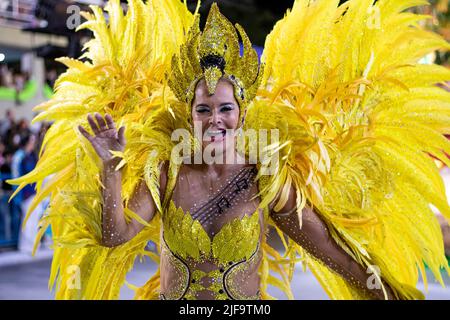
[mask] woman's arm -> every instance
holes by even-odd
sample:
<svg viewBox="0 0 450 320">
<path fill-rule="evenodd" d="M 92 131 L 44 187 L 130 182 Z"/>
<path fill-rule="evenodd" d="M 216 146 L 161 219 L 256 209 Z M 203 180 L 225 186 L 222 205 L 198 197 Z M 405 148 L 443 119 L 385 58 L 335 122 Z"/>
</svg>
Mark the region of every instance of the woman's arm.
<svg viewBox="0 0 450 320">
<path fill-rule="evenodd" d="M 290 194 L 289 199 L 285 206 L 277 213 L 272 209 L 270 214 L 277 227 L 303 248 L 315 258 L 319 260 L 350 283 L 356 288 L 362 291 L 364 295 L 376 299 L 385 299 L 382 289 L 369 289 L 367 279 L 374 274 L 369 273 L 335 242 L 331 235 L 326 225 L 319 216 L 310 208 L 305 207 L 302 212 L 302 227 L 300 228 L 299 218 L 296 209 L 296 198 L 295 191 L 292 187 Z M 388 299 L 393 299 L 394 296 L 390 287 L 383 282 L 388 295 Z"/>
<path fill-rule="evenodd" d="M 117 163 L 105 163 L 104 166 L 102 179 L 104 187 L 103 192 L 103 200 L 104 202 L 102 219 L 102 242 L 104 246 L 111 247 L 117 246 L 129 241 L 137 235 L 145 226 L 141 223 L 134 219 L 127 223 L 124 212 L 124 205 L 122 199 L 122 172 L 115 170 Z M 156 212 L 156 206 L 149 190 L 144 180 L 141 180 L 132 195 L 128 203 L 128 208 L 135 213 L 145 221 L 150 222 L 153 218 Z"/>
<path fill-rule="evenodd" d="M 145 226 L 133 218 L 129 223 L 125 220 L 124 205 L 122 199 L 122 174 L 121 170 L 115 170 L 119 160 L 115 159 L 109 150 L 123 151 L 126 143 L 124 136 L 124 126 L 117 131 L 111 115 L 106 115 L 104 119 L 100 114 L 96 113 L 95 116 L 96 122 L 91 115 L 88 115 L 88 122 L 94 133 L 92 137 L 83 127 L 79 127 L 80 132 L 89 140 L 98 155 L 101 159 L 103 164 L 102 181 L 104 187 L 102 191 L 103 200 L 102 223 L 102 244 L 107 247 L 112 247 L 120 245 L 130 240 L 140 232 Z M 131 197 L 128 204 L 128 208 L 142 218 L 145 222 L 150 222 L 156 212 L 156 206 L 146 183 L 142 180 L 138 185 Z M 161 189 L 165 189 L 165 174 L 161 174 Z"/>
</svg>

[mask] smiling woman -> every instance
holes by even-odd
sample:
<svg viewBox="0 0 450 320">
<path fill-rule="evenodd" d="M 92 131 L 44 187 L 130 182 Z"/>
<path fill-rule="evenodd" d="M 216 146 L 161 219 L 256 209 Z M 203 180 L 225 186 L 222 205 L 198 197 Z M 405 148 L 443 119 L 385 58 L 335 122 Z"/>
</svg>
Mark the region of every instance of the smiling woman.
<svg viewBox="0 0 450 320">
<path fill-rule="evenodd" d="M 198 82 L 195 92 L 195 97 L 192 103 L 192 121 L 201 123 L 203 142 L 203 149 L 212 143 L 216 144 L 220 149 L 215 148 L 217 152 L 224 154 L 226 152 L 234 152 L 235 148 L 235 143 L 228 143 L 228 151 L 227 148 L 227 143 L 226 139 L 234 139 L 235 133 L 239 123 L 240 109 L 238 103 L 234 97 L 233 84 L 226 80 L 220 79 L 218 83 L 214 94 L 210 94 L 207 88 L 206 81 L 202 80 Z"/>
<path fill-rule="evenodd" d="M 274 286 L 293 299 L 290 285 L 296 264 L 300 261 L 310 268 L 331 299 L 423 299 L 416 285 L 425 262 L 441 282 L 440 267 L 448 268 L 442 244 L 442 233 L 429 205 L 434 204 L 449 219 L 450 213 L 441 179 L 428 154 L 449 163 L 450 143 L 441 136 L 450 130 L 449 93 L 434 85 L 450 78 L 449 70 L 433 65 L 425 66 L 416 63 L 425 53 L 440 48 L 450 49 L 449 43 L 417 26 L 416 21 L 423 18 L 402 11 L 418 2 L 411 0 L 351 0 L 339 7 L 339 0 L 296 0 L 291 11 L 277 23 L 267 39 L 262 66 L 242 27 L 232 25 L 213 3 L 203 32 L 199 29 L 198 14 L 192 15 L 180 0 L 129 1 L 129 11 L 124 17 L 118 0 L 111 0 L 106 8 L 111 19 L 108 25 L 101 10 L 95 6 L 82 27 L 94 30 L 95 38 L 88 44 L 85 55 L 90 62 L 61 58 L 70 69 L 58 79 L 53 100 L 36 108 L 43 111 L 35 120 L 56 120 L 46 136 L 46 147 L 34 172 L 13 181 L 21 187 L 37 181 L 38 194 L 31 207 L 50 194 L 50 209 L 41 222 L 44 228 L 51 224 L 56 244 L 51 283 L 58 279 L 57 299 L 115 299 L 138 254 L 148 255 L 158 262 L 159 269 L 142 288 L 136 288 L 136 299 L 269 299 L 268 286 Z M 180 128 L 188 132 L 189 158 L 211 148 L 218 154 L 234 155 L 231 162 L 178 162 L 171 134 Z M 258 139 L 270 131 L 270 144 L 262 148 L 266 156 L 252 164 L 249 149 L 237 149 L 235 131 L 256 131 Z M 81 289 L 73 290 L 68 285 L 66 269 L 75 266 L 81 268 Z M 279 252 L 270 246 L 267 237 L 269 226 L 276 230 L 286 251 Z M 375 11 L 383 17 L 378 30 L 371 23 Z M 145 250 L 149 240 L 157 244 L 157 253 Z M 55 177 L 43 188 L 40 181 L 53 172 Z M 273 170 L 267 170 L 275 158 Z"/>
</svg>

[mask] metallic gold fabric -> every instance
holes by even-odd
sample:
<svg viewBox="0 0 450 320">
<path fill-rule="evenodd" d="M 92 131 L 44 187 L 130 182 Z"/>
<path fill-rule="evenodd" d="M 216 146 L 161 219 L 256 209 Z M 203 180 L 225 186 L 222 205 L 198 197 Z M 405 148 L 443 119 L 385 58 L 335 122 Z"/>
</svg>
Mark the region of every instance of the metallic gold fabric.
<svg viewBox="0 0 450 320">
<path fill-rule="evenodd" d="M 233 26 L 220 12 L 215 2 L 212 6 L 203 32 L 199 31 L 198 18 L 189 32 L 186 44 L 181 46 L 179 55 L 175 56 L 172 61 L 172 71 L 169 77 L 169 86 L 179 100 L 190 105 L 194 96 L 194 92 L 196 85 L 200 79 L 205 79 L 210 94 L 213 94 L 220 78 L 224 77 L 233 83 L 235 91 L 235 96 L 241 108 L 241 120 L 245 113 L 243 111 L 256 94 L 263 72 L 260 68 L 257 53 L 252 47 L 249 39 L 240 25 Z M 241 58 L 239 39 L 237 29 L 243 43 L 243 55 Z"/>
<path fill-rule="evenodd" d="M 174 202 L 170 201 L 167 209 L 163 215 L 163 237 L 162 266 L 166 271 L 170 269 L 178 274 L 177 279 L 166 285 L 161 285 L 165 290 L 161 294 L 161 299 L 197 299 L 198 292 L 208 290 L 214 293 L 214 298 L 219 300 L 232 299 L 257 299 L 257 295 L 246 296 L 239 288 L 249 269 L 258 267 L 257 257 L 260 257 L 259 246 L 260 233 L 261 227 L 259 223 L 259 210 L 255 211 L 250 217 L 246 215 L 242 218 L 235 218 L 229 222 L 211 239 L 198 221 L 193 220 L 189 212 L 184 213 L 181 208 L 176 208 Z M 214 263 L 217 267 L 208 272 L 197 269 L 195 265 L 206 261 Z M 209 277 L 212 282 L 208 285 L 203 285 L 202 280 Z"/>
<path fill-rule="evenodd" d="M 161 269 L 165 270 L 166 274 L 172 274 L 171 278 L 161 275 L 161 287 L 170 287 L 171 290 L 160 294 L 160 299 L 167 300 L 174 300 L 181 299 L 185 294 L 189 286 L 190 278 L 190 273 L 189 268 L 186 263 L 172 253 L 165 242 L 166 241 L 161 241 Z"/>
<path fill-rule="evenodd" d="M 249 258 L 255 250 L 259 239 L 260 234 L 259 215 L 257 210 L 252 215 L 234 219 L 228 223 L 211 239 L 197 220 L 193 220 L 189 212 L 184 213 L 181 208 L 176 208 L 172 200 L 168 209 L 163 216 L 164 238 L 172 252 L 183 258 L 191 258 L 198 261 L 205 259 L 214 259 L 220 265 L 225 265 L 230 261 L 240 261 L 238 260 Z"/>
</svg>

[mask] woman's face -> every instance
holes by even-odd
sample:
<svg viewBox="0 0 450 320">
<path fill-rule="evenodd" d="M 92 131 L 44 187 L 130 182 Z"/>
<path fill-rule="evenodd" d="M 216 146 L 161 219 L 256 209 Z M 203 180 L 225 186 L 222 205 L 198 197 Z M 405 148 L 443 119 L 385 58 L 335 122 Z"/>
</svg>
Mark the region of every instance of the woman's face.
<svg viewBox="0 0 450 320">
<path fill-rule="evenodd" d="M 227 145 L 227 139 L 234 139 L 234 130 L 237 129 L 239 120 L 239 106 L 234 96 L 234 89 L 231 83 L 223 79 L 218 82 L 214 95 L 210 95 L 205 81 L 201 80 L 197 85 L 195 92 L 195 96 L 192 105 L 192 116 L 193 122 L 201 123 L 203 140 L 202 144 L 203 148 L 213 143 L 216 150 L 224 150 Z M 229 130 L 227 135 L 225 130 Z"/>
</svg>

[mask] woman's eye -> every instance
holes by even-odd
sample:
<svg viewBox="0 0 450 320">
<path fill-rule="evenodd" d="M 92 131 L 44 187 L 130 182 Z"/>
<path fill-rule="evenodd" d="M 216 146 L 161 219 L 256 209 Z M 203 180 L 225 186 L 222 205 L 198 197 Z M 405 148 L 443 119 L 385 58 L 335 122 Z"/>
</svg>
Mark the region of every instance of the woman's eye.
<svg viewBox="0 0 450 320">
<path fill-rule="evenodd" d="M 209 109 L 205 108 L 199 108 L 195 111 L 199 113 L 204 113 L 209 112 Z"/>
<path fill-rule="evenodd" d="M 233 110 L 233 107 L 230 105 L 226 106 L 223 106 L 220 110 L 223 112 L 227 112 Z"/>
</svg>

